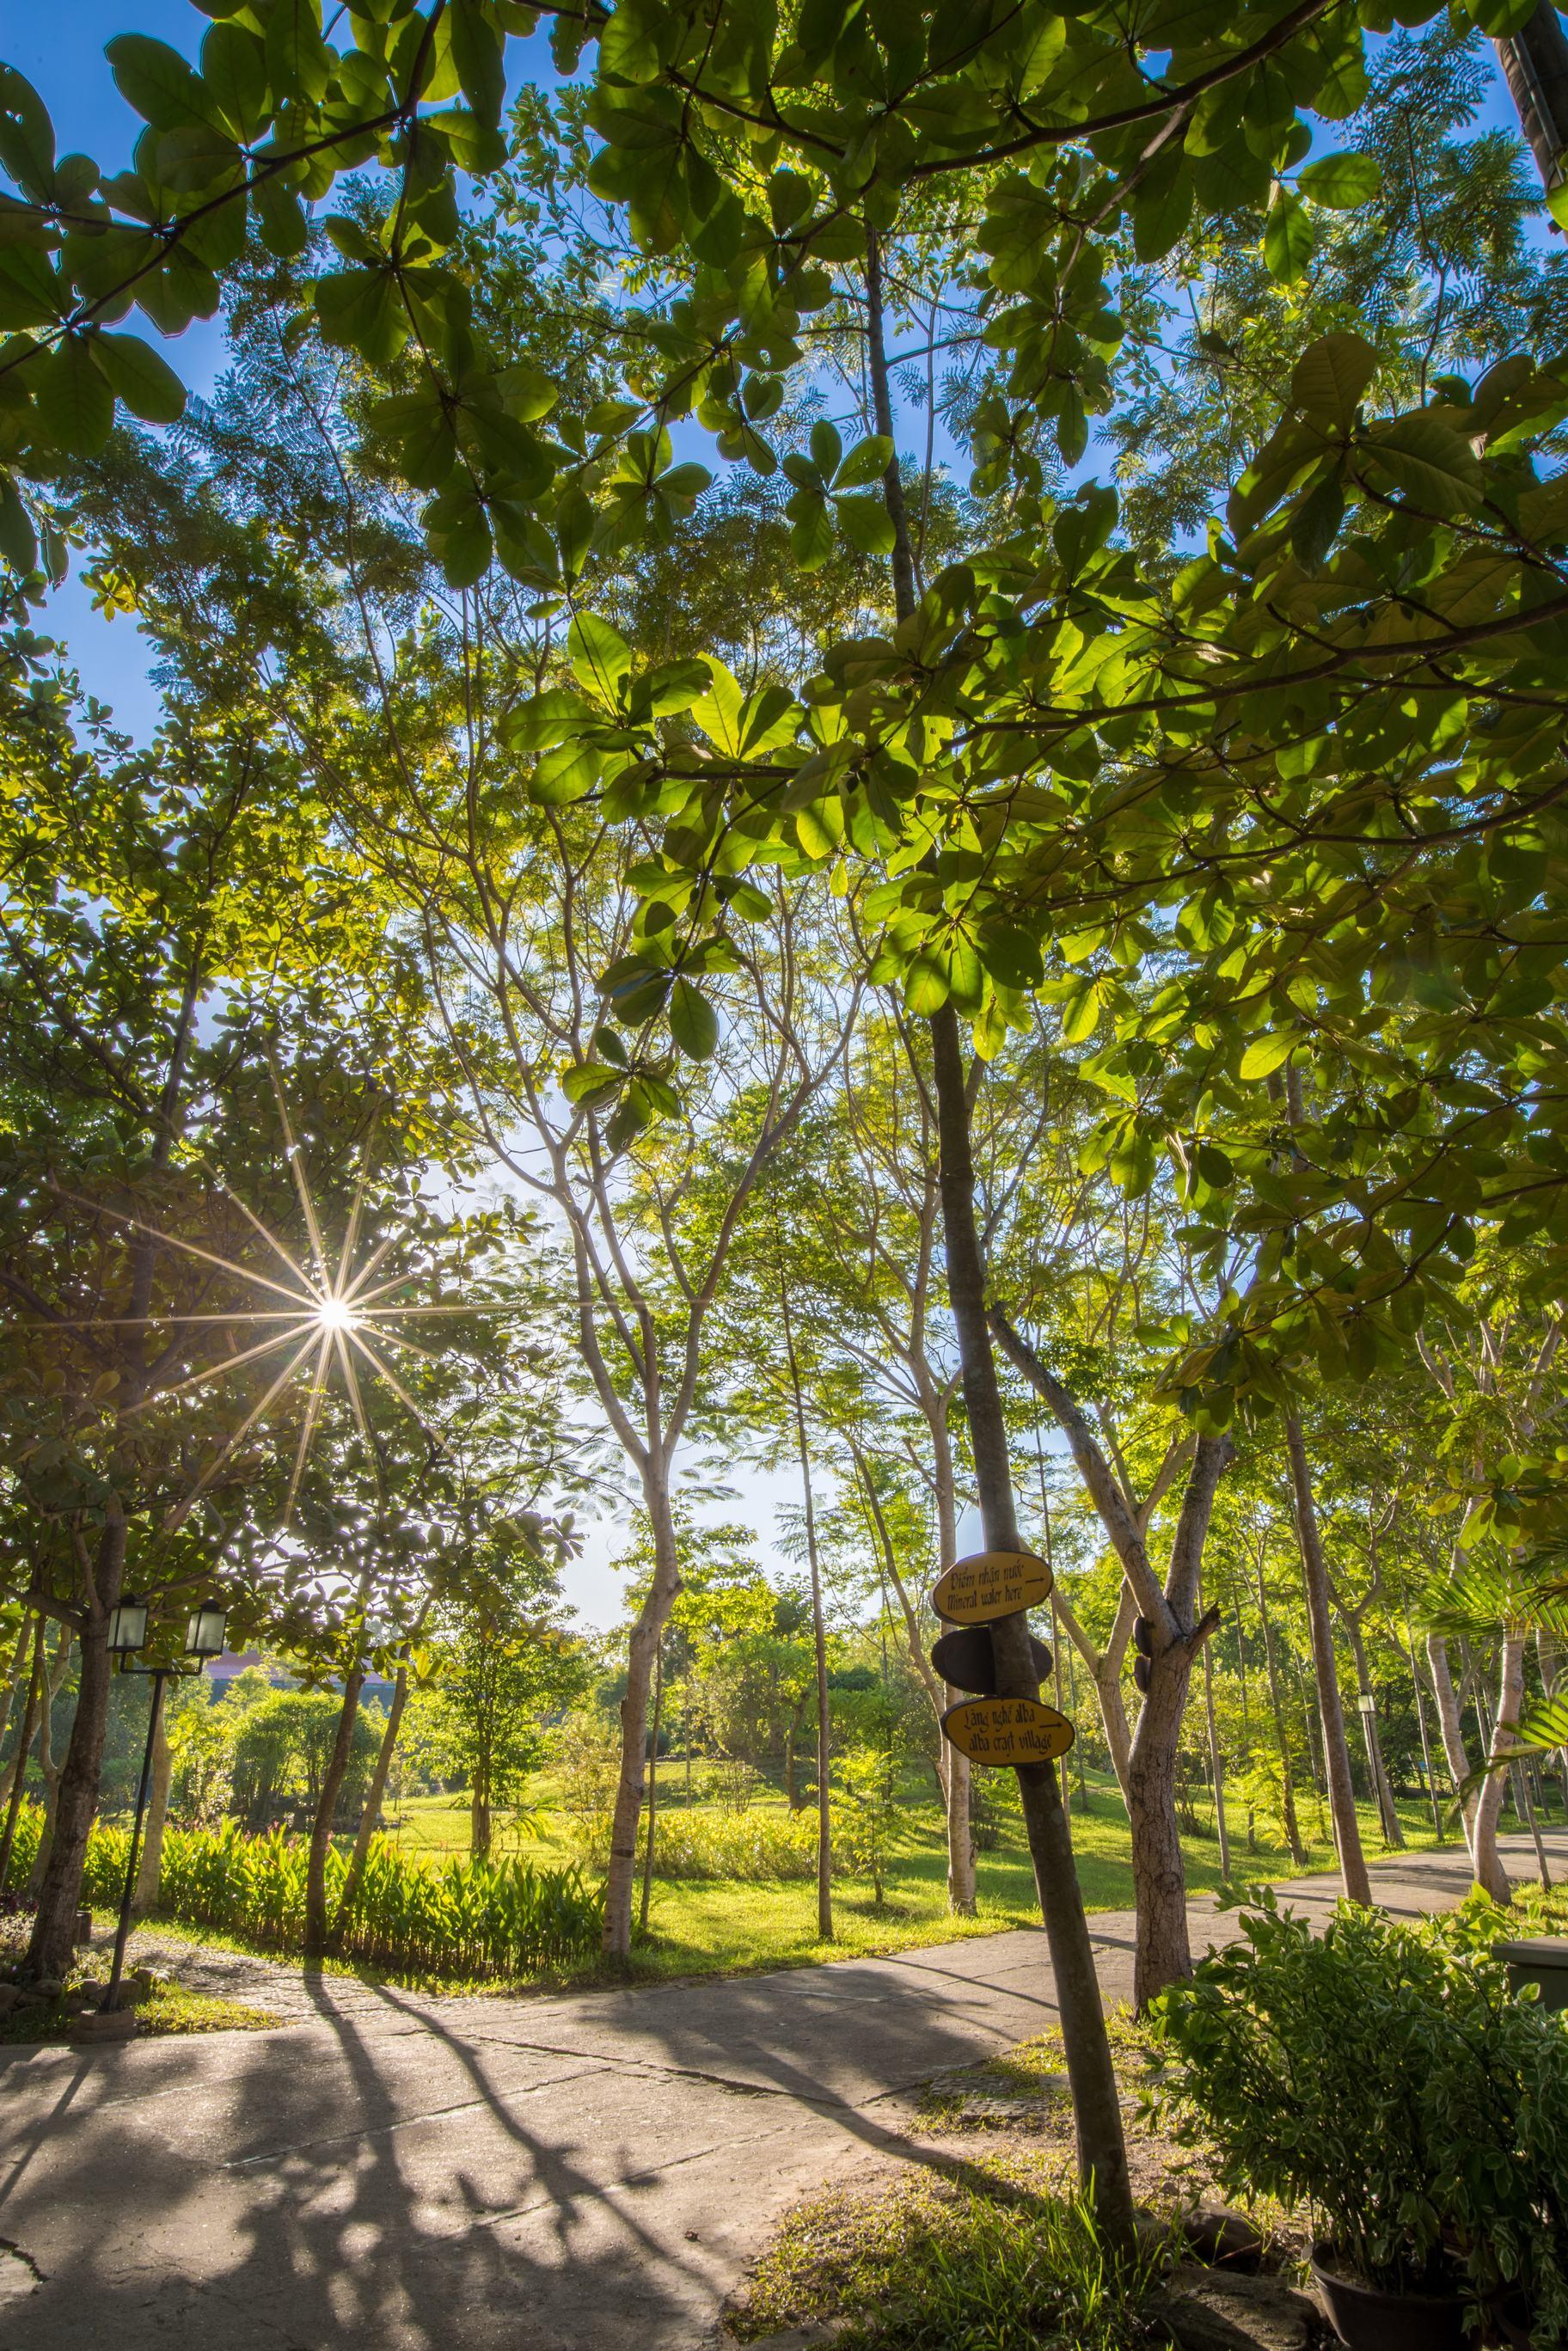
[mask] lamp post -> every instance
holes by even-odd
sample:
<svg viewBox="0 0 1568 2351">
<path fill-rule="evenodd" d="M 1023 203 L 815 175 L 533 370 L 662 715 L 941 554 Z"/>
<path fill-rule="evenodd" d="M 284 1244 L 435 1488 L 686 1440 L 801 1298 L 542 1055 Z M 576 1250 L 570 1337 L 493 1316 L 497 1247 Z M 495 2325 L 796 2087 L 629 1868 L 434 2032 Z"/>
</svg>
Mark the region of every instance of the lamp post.
<svg viewBox="0 0 1568 2351">
<path fill-rule="evenodd" d="M 165 1684 L 169 1678 L 200 1676 L 206 1661 L 222 1654 L 225 1641 L 226 1611 L 219 1603 L 208 1602 L 191 1612 L 186 1631 L 183 1655 L 196 1661 L 192 1666 L 139 1666 L 131 1661 L 147 1645 L 149 1611 L 146 1602 L 128 1593 L 111 1614 L 107 1646 L 122 1673 L 149 1673 L 152 1685 L 148 1729 L 110 1978 L 98 2013 L 112 2013 L 120 2009 L 124 1959 L 138 1868 L 142 1829 Z"/>
</svg>

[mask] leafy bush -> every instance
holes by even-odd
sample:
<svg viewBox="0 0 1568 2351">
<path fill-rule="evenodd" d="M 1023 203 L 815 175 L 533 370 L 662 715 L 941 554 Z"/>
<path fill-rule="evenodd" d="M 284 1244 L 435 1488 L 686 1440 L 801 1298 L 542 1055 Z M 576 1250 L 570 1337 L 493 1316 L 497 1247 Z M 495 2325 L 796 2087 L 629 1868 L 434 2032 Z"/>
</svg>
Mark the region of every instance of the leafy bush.
<svg viewBox="0 0 1568 2351">
<path fill-rule="evenodd" d="M 1537 2345 L 1568 2342 L 1568 2028 L 1532 2001 L 1512 1998 L 1500 1964 L 1456 1950 L 1439 1924 L 1414 1926 L 1343 1904 L 1321 1937 L 1264 1894 L 1240 1922 L 1245 1939 L 1215 1955 L 1155 2003 L 1152 2027 L 1164 2061 L 1153 2101 L 1182 2136 L 1208 2137 L 1218 2148 L 1220 2178 L 1232 2192 L 1267 2192 L 1289 2208 L 1308 2205 L 1340 2259 L 1368 2282 L 1387 2291 L 1440 2291 L 1452 2256 L 1462 2262 L 1476 2297 L 1518 2287 L 1531 2307 Z"/>
<path fill-rule="evenodd" d="M 356 1898 L 344 1925 L 343 1951 L 402 1971 L 463 1977 L 515 1977 L 581 1965 L 597 1952 L 602 1922 L 603 1891 L 590 1886 L 578 1868 L 540 1869 L 512 1857 L 485 1863 L 455 1856 L 439 1868 L 423 1867 L 374 1839 Z M 166 1828 L 158 1907 L 166 1915 L 267 1946 L 297 1949 L 303 1938 L 308 1844 L 279 1830 L 259 1836 L 246 1834 L 232 1819 L 216 1831 Z M 83 1897 L 97 1907 L 114 1907 L 121 1899 L 130 1830 L 99 1823 L 89 1837 Z M 7 1883 L 24 1884 L 41 1828 L 41 1808 L 24 1808 Z M 347 1869 L 346 1856 L 334 1848 L 328 1858 L 328 1910 L 335 1917 Z"/>
<path fill-rule="evenodd" d="M 673 1805 L 659 1808 L 655 1827 L 654 1870 L 655 1878 L 751 1882 L 810 1878 L 815 1873 L 816 1813 L 781 1816 L 758 1813 L 706 1813 Z M 574 1844 L 588 1866 L 602 1869 L 608 1859 L 610 1820 L 607 1814 L 577 1819 L 573 1823 Z M 638 1843 L 639 1866 L 643 1847 L 645 1817 Z"/>
</svg>

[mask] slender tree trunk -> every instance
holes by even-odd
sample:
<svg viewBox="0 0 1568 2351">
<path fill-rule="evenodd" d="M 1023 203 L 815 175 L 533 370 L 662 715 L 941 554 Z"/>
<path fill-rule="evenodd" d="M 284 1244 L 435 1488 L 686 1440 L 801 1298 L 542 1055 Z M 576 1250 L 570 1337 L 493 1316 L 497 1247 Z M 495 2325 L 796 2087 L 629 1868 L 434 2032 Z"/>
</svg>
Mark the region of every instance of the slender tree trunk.
<svg viewBox="0 0 1568 2351">
<path fill-rule="evenodd" d="M 1411 1673 L 1427 1794 L 1434 1819 L 1435 1842 L 1440 1846 L 1445 1841 L 1441 1802 L 1437 1784 L 1427 1723 L 1424 1693 L 1406 1606 L 1405 1613 L 1406 1659 Z"/>
<path fill-rule="evenodd" d="M 1217 1730 L 1213 1682 L 1212 1643 L 1210 1638 L 1203 1646 L 1205 1702 L 1215 1808 L 1216 1824 L 1222 1881 L 1228 1884 L 1230 1877 L 1230 1858 L 1225 1803 L 1222 1759 Z"/>
<path fill-rule="evenodd" d="M 792 1719 L 786 1730 L 783 1761 L 785 1790 L 789 1810 L 792 1813 L 800 1809 L 797 1790 L 797 1763 L 795 1743 L 795 1727 Z M 689 1755 L 688 1751 L 688 1793 L 687 1800 L 689 1803 Z"/>
<path fill-rule="evenodd" d="M 1086 1919 L 1056 1772 L 1044 1764 L 1018 1768 L 1020 1798 L 1051 1955 L 1077 2129 L 1079 2174 L 1110 2240 L 1119 2250 L 1133 2242 L 1133 2210 L 1119 2095 Z M 1005 1424 L 986 1314 L 985 1279 L 976 1219 L 968 1110 L 956 1015 L 946 1006 L 931 1019 L 948 1291 L 959 1341 L 971 1443 L 986 1541 L 991 1549 L 1018 1549 L 1019 1538 Z M 998 1688 L 1003 1696 L 1033 1698 L 1038 1693 L 1026 1613 L 1019 1612 L 991 1625 Z M 890 414 L 883 367 L 879 413 Z M 873 349 L 880 343 L 880 287 L 875 328 Z"/>
<path fill-rule="evenodd" d="M 127 1528 L 117 1508 L 101 1532 L 95 1557 L 92 1591 L 79 1627 L 78 1700 L 57 1803 L 49 1858 L 38 1893 L 38 1906 L 24 1968 L 32 1979 L 64 1979 L 72 1965 L 76 1923 L 89 1836 L 98 1802 L 112 1666 L 106 1645 L 110 1615 L 120 1598 L 126 1557 Z"/>
<path fill-rule="evenodd" d="M 16 1693 L 22 1686 L 24 1663 L 30 1627 L 30 1619 L 25 1614 L 21 1623 L 5 1681 L 4 1701 L 0 1708 L 0 1742 L 4 1741 L 8 1728 Z"/>
<path fill-rule="evenodd" d="M 158 1707 L 153 1729 L 151 1779 L 143 1836 L 132 1900 L 132 1917 L 144 1917 L 156 1909 L 172 1769 L 172 1754 L 168 1736 L 166 1705 Z"/>
<path fill-rule="evenodd" d="M 647 1803 L 639 1917 L 640 1930 L 644 1936 L 648 1931 L 654 1857 L 658 1787 L 658 1759 L 663 1693 L 663 1643 L 655 1652 L 649 1761 Z"/>
<path fill-rule="evenodd" d="M 26 1766 L 37 1716 L 44 1674 L 45 1620 L 40 1614 L 36 1623 L 33 1662 L 18 1740 L 15 1754 L 4 1830 L 0 1834 L 0 1893 L 6 1889 L 18 1819 L 25 1792 Z"/>
<path fill-rule="evenodd" d="M 974 1916 L 977 1907 L 977 1862 L 971 1819 L 971 1766 L 968 1759 L 941 1738 L 938 1729 L 938 1749 L 944 1752 L 939 1772 L 945 1802 L 948 1906 L 956 1916 Z M 946 1571 L 956 1559 L 956 1516 L 953 1458 L 944 1404 L 940 1416 L 927 1415 L 933 1438 L 938 1545 L 938 1573 Z M 943 1685 L 946 1705 L 956 1704 L 963 1695 L 950 1685 Z"/>
<path fill-rule="evenodd" d="M 802 1393 L 787 1290 L 780 1266 L 779 1289 L 783 1334 L 791 1389 L 802 1485 L 813 1631 L 817 1704 L 817 1800 L 818 1807 L 817 1885 L 819 1940 L 833 1939 L 831 1896 L 831 1865 L 830 1750 L 831 1724 L 820 1560 Z"/>
<path fill-rule="evenodd" d="M 1406 1844 L 1382 1750 L 1372 1679 L 1364 1639 L 1359 1625 L 1343 1616 L 1356 1672 L 1358 1700 L 1372 1788 L 1379 1811 L 1385 1847 L 1403 1850 Z"/>
<path fill-rule="evenodd" d="M 476 1860 L 488 1860 L 493 1846 L 493 1811 L 487 1777 L 483 1763 L 476 1763 L 470 1796 L 470 1858 Z"/>
<path fill-rule="evenodd" d="M 1265 1651 L 1266 1676 L 1281 1765 L 1283 1820 L 1292 1861 L 1297 1869 L 1304 1868 L 1308 1858 L 1300 1833 L 1288 1733 L 1280 1691 L 1273 1629 L 1268 1614 L 1264 1579 L 1260 1564 L 1257 1570 L 1260 1620 Z"/>
<path fill-rule="evenodd" d="M 37 1763 L 44 1784 L 43 1818 L 40 1837 L 28 1878 L 27 1895 L 36 1899 L 48 1865 L 53 1844 L 55 1823 L 63 1767 L 54 1750 L 54 1708 L 69 1661 L 70 1632 L 63 1627 L 57 1640 L 55 1662 L 47 1671 L 37 1736 Z"/>
<path fill-rule="evenodd" d="M 1440 1735 L 1449 1775 L 1456 1791 L 1469 1777 L 1470 1764 L 1464 1739 L 1461 1708 L 1452 1678 L 1446 1642 L 1440 1635 L 1432 1632 L 1427 1638 L 1427 1654 L 1431 1676 Z M 1473 1795 L 1461 1805 L 1461 1824 L 1473 1865 L 1474 1855 L 1473 1825 L 1477 1797 Z"/>
<path fill-rule="evenodd" d="M 630 1637 L 627 1684 L 621 1706 L 621 1762 L 612 1817 L 601 1946 L 605 1957 L 625 1962 L 630 1957 L 638 1838 L 643 1805 L 649 1703 L 655 1659 L 668 1615 L 681 1590 L 677 1538 L 664 1463 L 650 1452 L 643 1468 L 643 1484 L 654 1554 L 654 1575 Z"/>
<path fill-rule="evenodd" d="M 358 1663 L 347 1673 L 333 1744 L 326 1768 L 312 1827 L 307 1870 L 306 1911 L 303 1956 L 318 1960 L 328 1953 L 329 1936 L 327 1887 L 327 1867 L 334 1816 L 350 1757 L 360 1695 L 365 1674 Z"/>
<path fill-rule="evenodd" d="M 1476 1880 L 1495 1901 L 1505 1904 L 1512 1897 L 1511 1882 L 1498 1849 L 1497 1834 L 1504 1791 L 1504 1772 L 1495 1768 L 1490 1771 L 1479 1790 L 1472 1825 L 1471 1857 Z M 1512 1743 L 1523 1696 L 1523 1637 L 1516 1632 L 1508 1631 L 1502 1639 L 1500 1669 L 1500 1698 L 1496 1722 L 1490 1730 L 1488 1751 L 1493 1765 Z"/>
<path fill-rule="evenodd" d="M 1301 1424 L 1294 1413 L 1285 1415 L 1285 1432 L 1306 1595 L 1332 1816 L 1344 1895 L 1350 1901 L 1371 1907 L 1372 1892 L 1360 1837 L 1333 1643 L 1328 1582 Z"/>
<path fill-rule="evenodd" d="M 1243 1720 L 1243 1739 L 1248 1768 L 1250 1769 L 1254 1748 L 1250 1724 L 1249 1695 L 1247 1672 L 1245 1630 L 1241 1613 L 1238 1607 L 1237 1621 L 1239 1677 Z M 1256 1852 L 1255 1809 L 1249 1803 L 1247 1810 L 1247 1849 L 1249 1854 Z"/>
<path fill-rule="evenodd" d="M 386 1723 L 371 1778 L 333 1926 L 333 1948 L 340 1948 L 349 1924 L 381 1816 L 408 1694 L 408 1666 L 402 1661 L 398 1667 Z"/>
</svg>

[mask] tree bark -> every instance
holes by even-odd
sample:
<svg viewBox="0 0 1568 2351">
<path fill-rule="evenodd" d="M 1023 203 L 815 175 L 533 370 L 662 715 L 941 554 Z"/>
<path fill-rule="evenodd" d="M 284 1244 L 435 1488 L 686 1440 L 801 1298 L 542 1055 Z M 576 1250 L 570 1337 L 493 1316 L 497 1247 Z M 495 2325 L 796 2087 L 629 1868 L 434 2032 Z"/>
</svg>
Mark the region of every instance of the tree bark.
<svg viewBox="0 0 1568 2351">
<path fill-rule="evenodd" d="M 1134 2217 L 1120 2103 L 1093 1957 L 1055 1769 L 1042 1763 L 1018 1768 L 1020 1799 L 1051 1955 L 1076 2125 L 1079 2176 L 1110 2241 L 1120 2251 L 1134 2241 Z M 986 1541 L 993 1549 L 1018 1549 L 1019 1537 L 1006 1429 L 986 1314 L 985 1279 L 976 1217 L 967 1101 L 956 1016 L 949 1005 L 931 1018 L 948 1291 L 961 1351 L 964 1392 Z M 990 1626 L 998 1688 L 1003 1696 L 1034 1698 L 1038 1694 L 1026 1612 L 1017 1612 Z M 880 397 L 886 406 L 885 367 Z"/>
<path fill-rule="evenodd" d="M 1260 1562 L 1257 1568 L 1260 1623 L 1263 1635 L 1267 1679 L 1281 1774 L 1281 1807 L 1288 1844 L 1295 1868 L 1305 1868 L 1308 1857 L 1301 1837 L 1287 1728 L 1280 1691 L 1273 1629 L 1267 1608 L 1263 1573 Z"/>
<path fill-rule="evenodd" d="M 639 1930 L 646 1936 L 649 1924 L 656 1831 L 658 1783 L 658 1756 L 663 1696 L 663 1642 L 655 1651 L 649 1760 L 646 1820 L 643 1843 L 643 1858 L 639 1910 Z"/>
<path fill-rule="evenodd" d="M 24 1968 L 30 1979 L 64 1979 L 72 1965 L 76 1921 L 89 1837 L 98 1804 L 111 1668 L 107 1642 L 110 1614 L 120 1599 L 126 1558 L 127 1527 L 117 1504 L 112 1504 L 97 1548 L 92 1583 L 78 1633 L 78 1690 L 71 1734 L 58 1791 L 49 1856 L 38 1891 L 38 1906 Z"/>
<path fill-rule="evenodd" d="M 30 1627 L 28 1617 L 24 1614 L 5 1679 L 4 1700 L 0 1707 L 0 1743 L 5 1740 L 17 1691 L 23 1685 L 23 1670 Z"/>
<path fill-rule="evenodd" d="M 1449 1774 L 1457 1791 L 1469 1776 L 1470 1765 L 1464 1738 L 1461 1710 L 1452 1677 L 1446 1642 L 1437 1632 L 1427 1635 L 1427 1651 L 1441 1740 Z M 1477 1797 L 1473 1794 L 1460 1807 L 1461 1825 L 1473 1865 L 1473 1819 Z"/>
<path fill-rule="evenodd" d="M 1495 1766 L 1512 1746 L 1523 1698 L 1523 1635 L 1515 1630 L 1505 1632 L 1500 1646 L 1499 1704 L 1489 1743 L 1489 1760 L 1493 1766 L 1479 1787 L 1471 1831 L 1471 1859 L 1476 1881 L 1496 1901 L 1504 1905 L 1511 1899 L 1511 1885 L 1498 1849 L 1497 1834 L 1504 1792 L 1505 1773 Z"/>
<path fill-rule="evenodd" d="M 643 1466 L 643 1484 L 654 1553 L 654 1574 L 629 1640 L 627 1687 L 621 1704 L 622 1739 L 621 1763 L 612 1817 L 601 1949 L 606 1957 L 624 1962 L 630 1958 L 638 1839 L 643 1804 L 648 1719 L 654 1660 L 669 1614 L 681 1589 L 676 1530 L 662 1463 L 650 1452 Z"/>
<path fill-rule="evenodd" d="M 333 1744 L 324 1775 L 311 1834 L 307 1870 L 306 1913 L 303 1956 L 318 1960 L 328 1953 L 329 1940 L 326 1876 L 334 1815 L 350 1758 L 360 1693 L 364 1679 L 363 1667 L 357 1664 L 347 1673 Z"/>
<path fill-rule="evenodd" d="M 383 1733 L 373 1767 L 333 1926 L 334 1948 L 340 1947 L 357 1897 L 381 1815 L 408 1693 L 408 1666 L 400 1662 L 394 1680 L 393 1692 Z"/>
<path fill-rule="evenodd" d="M 1350 1901 L 1371 1907 L 1372 1892 L 1359 1832 L 1334 1651 L 1328 1581 L 1300 1419 L 1287 1412 L 1284 1423 L 1296 1523 L 1304 1578 L 1331 1812 L 1344 1896 Z"/>
<path fill-rule="evenodd" d="M 142 1917 L 156 1910 L 172 1769 L 172 1756 L 167 1730 L 167 1708 L 158 1707 L 153 1731 L 151 1779 L 143 1836 L 132 1900 L 132 1917 Z"/>
<path fill-rule="evenodd" d="M 45 1621 L 41 1614 L 36 1621 L 33 1660 L 17 1745 L 14 1754 L 4 1831 L 0 1833 L 0 1893 L 6 1889 L 18 1819 L 25 1792 L 26 1760 L 32 1739 L 44 1675 Z"/>
<path fill-rule="evenodd" d="M 1356 1671 L 1358 1700 L 1371 1781 L 1381 1820 L 1385 1848 L 1404 1850 L 1406 1844 L 1382 1750 L 1375 1705 L 1364 1705 L 1359 1701 L 1375 1699 L 1364 1640 L 1360 1625 L 1347 1614 L 1343 1618 Z"/>
<path fill-rule="evenodd" d="M 1213 1687 L 1212 1640 L 1204 1644 L 1203 1654 L 1206 1711 L 1218 1839 L 1222 1882 L 1228 1884 L 1230 1877 L 1230 1859 L 1224 1793 L 1223 1764 L 1217 1729 Z"/>
<path fill-rule="evenodd" d="M 803 1494 L 813 1635 L 817 1708 L 817 1892 L 819 1940 L 832 1941 L 831 1797 L 831 1725 L 820 1559 L 801 1384 L 794 1342 L 788 1290 L 779 1265 L 779 1292 L 783 1334 L 791 1390 Z"/>
</svg>

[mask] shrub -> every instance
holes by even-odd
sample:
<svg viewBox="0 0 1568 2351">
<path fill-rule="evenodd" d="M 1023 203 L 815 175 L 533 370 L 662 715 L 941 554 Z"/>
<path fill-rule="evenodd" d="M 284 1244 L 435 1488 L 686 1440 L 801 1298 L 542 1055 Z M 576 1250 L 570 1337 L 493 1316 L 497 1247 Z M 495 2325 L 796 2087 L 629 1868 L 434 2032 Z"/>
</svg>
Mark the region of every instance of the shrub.
<svg viewBox="0 0 1568 2351">
<path fill-rule="evenodd" d="M 603 1891 L 589 1885 L 578 1868 L 538 1868 L 512 1857 L 481 1863 L 455 1856 L 438 1868 L 423 1867 L 375 1838 L 354 1904 L 343 1925 L 343 1951 L 402 1971 L 469 1978 L 520 1976 L 580 1966 L 596 1953 L 602 1926 Z M 280 1831 L 250 1836 L 232 1819 L 216 1830 L 165 1829 L 158 1907 L 165 1915 L 266 1946 L 297 1949 L 303 1939 L 308 1843 Z M 97 1823 L 89 1837 L 83 1897 L 96 1907 L 116 1907 L 123 1892 L 130 1830 Z M 24 1807 L 7 1884 L 24 1885 L 42 1825 L 41 1807 Z M 335 1917 L 347 1869 L 346 1856 L 334 1848 L 327 1860 L 329 1913 Z"/>
<path fill-rule="evenodd" d="M 1152 2024 L 1164 2062 L 1153 2101 L 1182 2136 L 1207 2136 L 1218 2148 L 1220 2178 L 1230 2191 L 1270 2193 L 1288 2208 L 1308 2205 L 1339 2258 L 1372 2284 L 1394 2292 L 1439 2291 L 1457 2255 L 1478 2299 L 1518 2287 L 1531 2310 L 1537 2345 L 1568 2342 L 1568 2028 L 1532 2001 L 1514 1999 L 1496 1961 L 1458 1951 L 1439 1924 L 1414 1926 L 1343 1904 L 1321 1937 L 1264 1894 L 1240 1922 L 1245 1939 L 1209 1958 L 1155 2004 Z"/>
<path fill-rule="evenodd" d="M 655 1878 L 747 1882 L 810 1878 L 815 1872 L 816 1813 L 779 1816 L 766 1813 L 700 1813 L 673 1805 L 660 1808 L 655 1826 L 654 1871 Z M 602 1869 L 608 1859 L 610 1823 L 608 1814 L 574 1821 L 574 1842 L 587 1866 Z M 638 1843 L 639 1866 L 645 1835 L 645 1814 Z"/>
</svg>

